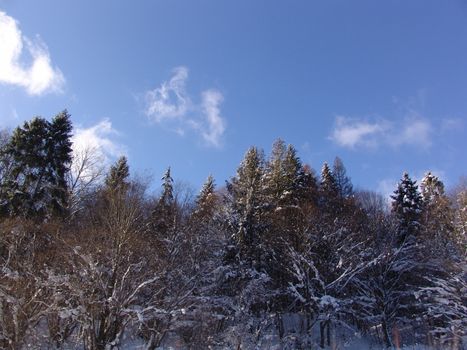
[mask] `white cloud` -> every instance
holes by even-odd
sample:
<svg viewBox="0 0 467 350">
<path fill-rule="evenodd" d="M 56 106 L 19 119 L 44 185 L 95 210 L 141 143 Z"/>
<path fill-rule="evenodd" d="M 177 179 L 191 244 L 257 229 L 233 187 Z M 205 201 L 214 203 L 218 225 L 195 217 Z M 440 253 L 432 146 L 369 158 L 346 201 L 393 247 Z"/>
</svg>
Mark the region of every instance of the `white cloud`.
<svg viewBox="0 0 467 350">
<path fill-rule="evenodd" d="M 93 126 L 88 128 L 76 128 L 72 140 L 73 144 L 72 146 L 74 155 L 79 156 L 90 150 L 98 160 L 99 159 L 104 165 L 110 164 L 113 160 L 122 155 L 126 154 L 126 148 L 113 139 L 120 134 L 113 128 L 113 126 L 109 119 L 105 119 Z"/>
<path fill-rule="evenodd" d="M 223 95 L 219 91 L 215 90 L 208 90 L 203 92 L 202 97 L 202 106 L 207 126 L 203 132 L 202 130 L 202 135 L 206 142 L 217 147 L 219 147 L 222 135 L 223 135 L 226 128 L 224 119 L 221 116 L 219 107 L 223 100 Z"/>
<path fill-rule="evenodd" d="M 336 119 L 335 127 L 330 138 L 332 140 L 341 146 L 346 147 L 353 148 L 360 145 L 370 146 L 375 143 L 375 135 L 384 131 L 386 127 L 385 123 L 371 123 L 364 121 L 347 118 L 339 115 Z"/>
<path fill-rule="evenodd" d="M 335 127 L 329 138 L 338 145 L 349 148 L 363 147 L 372 148 L 385 145 L 396 147 L 407 145 L 416 146 L 422 148 L 427 148 L 431 146 L 433 130 L 432 126 L 429 120 L 414 115 L 397 122 L 379 118 L 376 122 L 370 122 L 365 120 L 340 116 L 336 117 Z"/>
<path fill-rule="evenodd" d="M 183 67 L 178 67 L 173 70 L 174 74 L 172 78 L 167 82 L 163 82 L 160 87 L 157 88 L 146 93 L 146 105 L 147 103 L 146 113 L 153 121 L 158 123 L 168 119 L 181 118 L 185 116 L 188 111 L 190 104 L 190 100 L 186 93 L 185 87 L 188 76 L 188 68 L 181 66 Z"/>
<path fill-rule="evenodd" d="M 61 92 L 65 81 L 63 75 L 59 69 L 52 66 L 49 53 L 47 47 L 38 37 L 33 41 L 22 35 L 16 20 L 0 10 L 0 83 L 15 85 L 25 88 L 28 93 L 32 95 L 40 95 L 49 92 Z M 26 67 L 21 60 L 24 43 L 32 61 L 29 67 Z"/>
<path fill-rule="evenodd" d="M 210 89 L 206 90 L 201 93 L 201 102 L 198 104 L 192 103 L 190 96 L 186 90 L 186 83 L 189 71 L 185 66 L 174 68 L 172 77 L 153 90 L 146 92 L 145 97 L 145 101 L 146 105 L 145 112 L 149 120 L 160 125 L 168 126 L 172 130 L 180 136 L 184 136 L 188 130 L 198 132 L 208 146 L 221 147 L 222 139 L 226 129 L 226 124 L 225 120 L 221 115 L 221 111 L 220 106 L 224 99 L 222 93 L 214 89 Z"/>
</svg>

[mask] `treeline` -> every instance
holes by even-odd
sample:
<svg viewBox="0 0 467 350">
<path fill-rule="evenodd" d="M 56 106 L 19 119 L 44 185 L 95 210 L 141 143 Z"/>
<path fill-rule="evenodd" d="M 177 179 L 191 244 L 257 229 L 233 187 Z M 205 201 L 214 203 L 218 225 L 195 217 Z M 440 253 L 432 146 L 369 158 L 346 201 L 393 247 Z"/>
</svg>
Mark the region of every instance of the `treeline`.
<svg viewBox="0 0 467 350">
<path fill-rule="evenodd" d="M 50 121 L 37 117 L 11 132 L 0 134 L 0 349 L 83 347 L 87 349 L 134 348 L 138 345 L 148 349 L 171 345 L 177 348 L 212 349 L 293 349 L 335 346 L 357 335 L 364 335 L 369 341 L 389 347 L 419 343 L 456 349 L 464 348 L 467 323 L 467 253 L 466 249 L 467 191 L 466 184 L 460 184 L 454 196 L 448 196 L 440 179 L 428 172 L 419 186 L 405 173 L 395 189 L 390 208 L 379 194 L 354 189 L 342 161 L 337 157 L 332 166 L 324 164 L 318 176 L 310 166 L 302 164 L 294 147 L 278 139 L 268 157 L 255 146 L 248 150 L 235 175 L 218 190 L 211 175 L 195 199 L 174 185 L 170 167 L 163 176 L 160 195 L 148 194 L 146 182 L 131 176 L 127 159 L 122 157 L 106 171 L 95 150 L 89 149 L 79 154 L 72 154 L 70 115 L 65 110 Z"/>
</svg>

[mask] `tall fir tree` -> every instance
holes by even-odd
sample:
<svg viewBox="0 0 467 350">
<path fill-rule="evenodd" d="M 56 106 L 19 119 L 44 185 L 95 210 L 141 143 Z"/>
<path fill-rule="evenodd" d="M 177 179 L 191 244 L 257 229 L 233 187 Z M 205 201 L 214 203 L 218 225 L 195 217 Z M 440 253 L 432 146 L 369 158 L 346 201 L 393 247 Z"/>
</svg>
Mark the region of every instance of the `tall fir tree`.
<svg viewBox="0 0 467 350">
<path fill-rule="evenodd" d="M 393 199 L 392 206 L 392 211 L 396 218 L 398 227 L 397 230 L 398 235 L 397 242 L 400 246 L 409 236 L 417 237 L 421 227 L 422 207 L 422 199 L 415 181 L 410 178 L 407 172 L 405 172 L 396 189 L 391 197 Z"/>
<path fill-rule="evenodd" d="M 213 175 L 209 175 L 201 190 L 196 199 L 195 208 L 193 215 L 197 220 L 208 220 L 212 218 L 216 203 L 215 186 Z"/>
<path fill-rule="evenodd" d="M 126 156 L 121 156 L 114 165 L 112 165 L 108 174 L 105 180 L 105 184 L 108 190 L 112 192 L 119 191 L 124 191 L 128 188 L 129 182 L 128 183 L 129 173 L 129 168 Z"/>
<path fill-rule="evenodd" d="M 321 209 L 324 216 L 336 216 L 340 211 L 340 204 L 339 189 L 335 177 L 326 161 L 322 166 L 321 174 L 319 190 L 320 194 L 319 199 L 319 204 Z"/>
<path fill-rule="evenodd" d="M 66 176 L 70 169 L 72 161 L 72 144 L 71 140 L 72 126 L 70 115 L 66 109 L 55 117 L 49 125 L 49 137 L 46 145 L 48 153 L 48 162 L 50 166 L 48 177 L 48 181 L 50 185 L 51 199 L 49 205 L 52 213 L 59 214 L 64 214 L 68 206 L 69 195 Z"/>
<path fill-rule="evenodd" d="M 151 229 L 163 237 L 170 235 L 175 228 L 176 214 L 176 204 L 174 198 L 173 179 L 171 176 L 171 169 L 169 166 L 161 179 L 162 183 L 162 192 L 156 205 L 152 212 L 151 225 Z"/>
<path fill-rule="evenodd" d="M 29 217 L 42 218 L 55 215 L 62 215 L 66 212 L 68 195 L 66 176 L 70 168 L 72 159 L 71 136 L 72 127 L 69 113 L 66 110 L 59 114 L 50 122 L 42 118 L 36 117 L 29 122 L 25 122 L 23 126 L 16 128 L 4 150 L 4 154 L 11 162 L 8 173 L 2 179 L 0 195 L 3 214 L 13 216 L 20 215 Z"/>
<path fill-rule="evenodd" d="M 232 237 L 239 249 L 241 255 L 246 255 L 255 258 L 251 255 L 256 255 L 256 259 L 259 259 L 257 252 L 253 253 L 258 247 L 263 230 L 263 216 L 264 212 L 263 189 L 264 157 L 262 151 L 255 147 L 251 147 L 247 152 L 237 171 L 236 176 L 227 183 L 228 196 L 227 199 L 227 204 L 229 211 L 229 225 L 233 232 Z"/>
<path fill-rule="evenodd" d="M 444 189 L 444 185 L 441 180 L 430 172 L 428 172 L 421 181 L 421 193 L 423 204 L 422 222 L 423 226 L 425 245 L 438 254 L 448 254 L 452 253 L 454 238 L 454 213 L 449 199 L 446 195 Z"/>
</svg>

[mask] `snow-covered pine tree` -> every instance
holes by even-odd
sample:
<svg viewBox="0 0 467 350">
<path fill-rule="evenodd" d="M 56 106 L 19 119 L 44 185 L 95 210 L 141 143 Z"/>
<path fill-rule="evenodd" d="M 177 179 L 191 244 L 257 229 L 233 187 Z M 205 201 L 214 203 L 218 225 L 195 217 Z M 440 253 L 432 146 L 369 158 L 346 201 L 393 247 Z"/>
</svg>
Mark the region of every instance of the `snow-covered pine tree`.
<svg viewBox="0 0 467 350">
<path fill-rule="evenodd" d="M 422 210 L 422 199 L 415 181 L 410 178 L 407 172 L 404 172 L 403 176 L 396 189 L 391 197 L 393 199 L 392 206 L 392 210 L 398 223 L 398 245 L 400 245 L 410 236 L 416 237 L 420 231 Z"/>
<path fill-rule="evenodd" d="M 301 189 L 303 181 L 303 171 L 301 162 L 294 147 L 291 145 L 286 146 L 283 140 L 279 139 L 273 145 L 271 155 L 266 165 L 264 180 L 264 187 L 268 202 L 272 206 L 271 210 L 281 210 L 288 207 L 297 206 L 299 201 L 299 190 Z"/>
<path fill-rule="evenodd" d="M 453 346 L 460 342 L 467 325 L 467 307 L 462 297 L 462 290 L 466 284 L 466 275 L 465 262 L 462 256 L 462 249 L 458 244 L 454 226 L 454 212 L 449 199 L 445 194 L 443 182 L 429 171 L 421 181 L 421 193 L 423 201 L 422 228 L 423 235 L 418 240 L 421 246 L 423 261 L 423 280 L 416 293 L 417 298 L 424 304 L 423 312 L 424 318 L 427 324 L 431 342 L 439 346 Z"/>
<path fill-rule="evenodd" d="M 67 111 L 63 111 L 50 122 L 42 118 L 37 117 L 26 123 L 21 127 L 16 128 L 3 151 L 11 163 L 8 172 L 1 181 L 2 212 L 11 216 L 19 215 L 28 217 L 43 218 L 47 216 L 64 214 L 67 206 L 68 194 L 66 177 L 71 164 L 71 124 L 70 117 Z"/>
<path fill-rule="evenodd" d="M 265 202 L 267 210 L 267 221 L 271 226 L 265 238 L 272 251 L 285 253 L 284 248 L 280 249 L 281 245 L 292 244 L 296 249 L 301 241 L 300 237 L 303 226 L 307 224 L 300 206 L 300 199 L 305 196 L 305 176 L 301 162 L 294 147 L 291 145 L 286 146 L 284 142 L 279 139 L 274 143 L 271 156 L 266 166 L 264 178 L 264 184 Z"/>
<path fill-rule="evenodd" d="M 423 232 L 423 244 L 432 251 L 434 257 L 438 257 L 453 253 L 454 233 L 454 213 L 449 199 L 444 192 L 444 185 L 441 180 L 430 172 L 428 172 L 421 181 L 421 192 L 423 203 L 423 212 L 422 216 Z"/>
<path fill-rule="evenodd" d="M 190 249 L 193 250 L 195 259 L 198 265 L 205 263 L 208 256 L 213 254 L 214 250 L 219 248 L 220 237 L 219 232 L 220 225 L 219 220 L 215 220 L 215 214 L 218 210 L 217 206 L 218 200 L 215 190 L 214 178 L 210 175 L 209 175 L 195 201 L 195 207 L 190 217 L 187 229 L 190 233 L 189 237 L 190 243 Z"/>
<path fill-rule="evenodd" d="M 263 282 L 271 278 L 264 272 L 270 264 L 267 258 L 269 252 L 265 244 L 265 234 L 269 227 L 266 218 L 266 209 L 269 205 L 265 202 L 264 183 L 264 156 L 262 150 L 252 146 L 246 153 L 234 177 L 227 184 L 227 194 L 225 198 L 226 218 L 231 236 L 225 256 L 226 267 L 229 271 L 229 278 L 222 283 L 224 288 L 235 289 L 239 288 L 241 290 L 259 282 L 258 277 Z M 264 295 L 248 303 L 249 307 L 260 309 L 264 307 L 266 296 Z"/>
<path fill-rule="evenodd" d="M 46 142 L 47 156 L 49 165 L 48 178 L 50 196 L 49 211 L 54 214 L 58 215 L 62 215 L 67 211 L 69 196 L 67 179 L 67 175 L 70 170 L 72 159 L 72 144 L 71 139 L 72 125 L 68 111 L 64 111 L 55 116 L 49 124 L 48 132 L 49 136 Z"/>
<path fill-rule="evenodd" d="M 257 250 L 263 230 L 263 221 L 262 219 L 264 211 L 263 206 L 263 183 L 264 161 L 263 152 L 255 147 L 251 147 L 245 155 L 237 171 L 237 175 L 230 180 L 227 184 L 228 195 L 227 200 L 227 204 L 229 212 L 229 225 L 233 232 L 232 236 L 238 247 L 242 255 L 245 254 L 251 259 L 259 258 L 252 252 Z"/>
<path fill-rule="evenodd" d="M 106 178 L 105 179 L 105 184 L 108 190 L 112 192 L 119 191 L 125 191 L 129 184 L 128 180 L 129 176 L 129 168 L 126 156 L 121 156 L 116 163 L 112 165 Z"/>
<path fill-rule="evenodd" d="M 169 166 L 161 179 L 162 183 L 162 192 L 156 205 L 151 214 L 151 230 L 162 237 L 165 237 L 170 234 L 169 231 L 175 229 L 176 213 L 176 204 L 174 198 L 173 180 L 171 176 L 171 170 Z"/>
<path fill-rule="evenodd" d="M 209 175 L 196 199 L 196 206 L 192 216 L 198 220 L 208 220 L 212 218 L 213 212 L 215 208 L 217 198 L 215 194 L 215 185 L 213 176 Z"/>
<path fill-rule="evenodd" d="M 322 166 L 321 173 L 320 185 L 319 189 L 320 195 L 319 203 L 321 208 L 325 214 L 330 214 L 335 213 L 339 211 L 339 207 L 338 203 L 339 199 L 339 189 L 335 177 L 326 161 Z"/>
</svg>

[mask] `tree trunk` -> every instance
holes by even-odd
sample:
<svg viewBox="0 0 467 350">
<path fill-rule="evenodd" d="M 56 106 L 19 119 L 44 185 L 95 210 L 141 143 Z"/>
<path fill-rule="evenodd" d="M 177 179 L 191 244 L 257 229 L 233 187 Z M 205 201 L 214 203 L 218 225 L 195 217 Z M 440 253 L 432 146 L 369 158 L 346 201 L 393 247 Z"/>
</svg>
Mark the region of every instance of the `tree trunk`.
<svg viewBox="0 0 467 350">
<path fill-rule="evenodd" d="M 323 348 L 325 347 L 325 325 L 324 321 L 321 321 L 320 324 L 320 347 Z"/>
<path fill-rule="evenodd" d="M 382 323 L 382 329 L 384 341 L 387 348 L 389 348 L 393 347 L 393 346 L 389 332 L 387 323 L 385 318 L 383 318 Z"/>
</svg>

